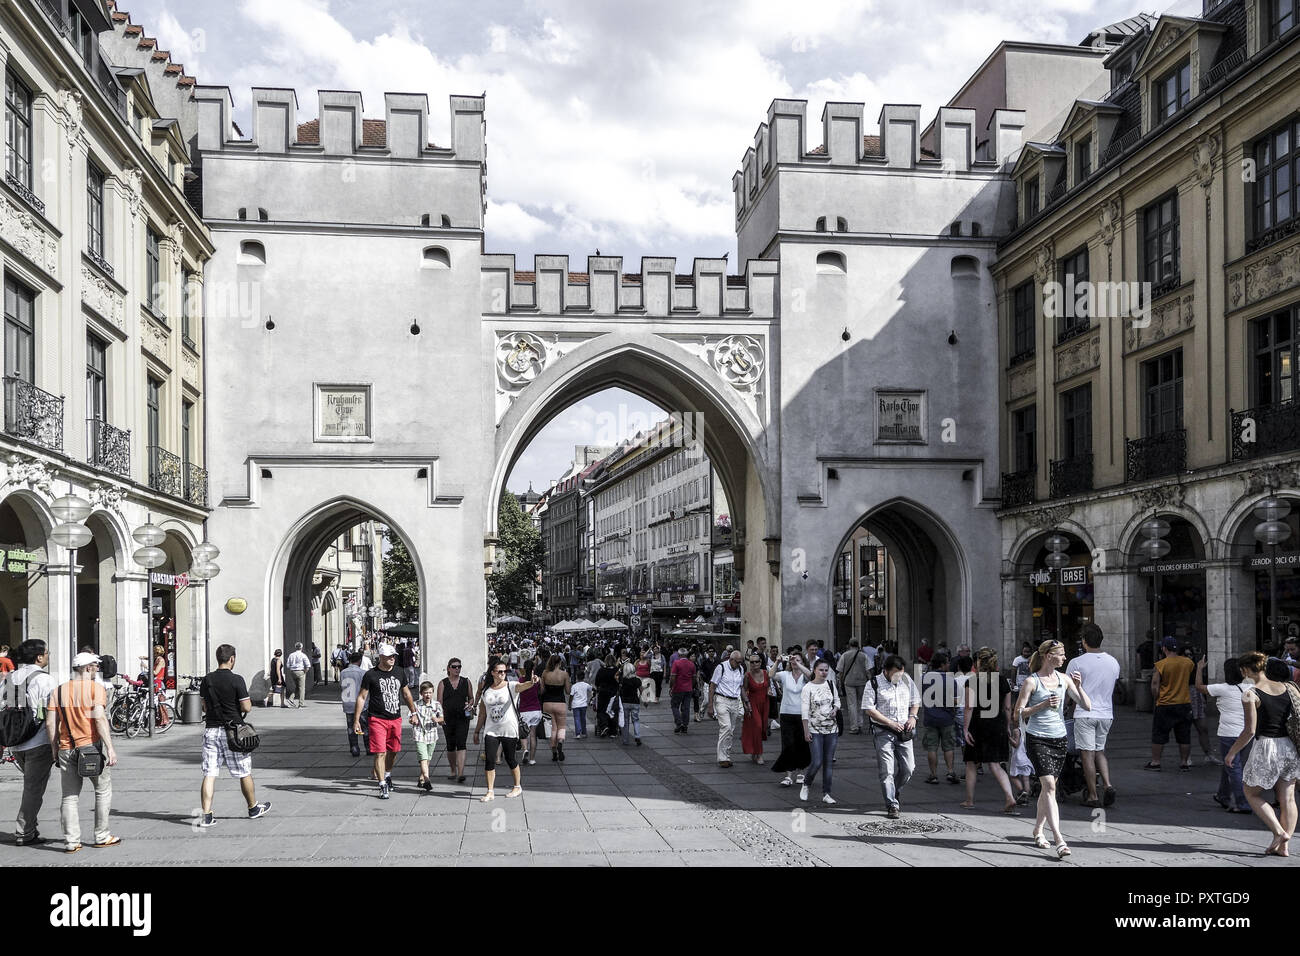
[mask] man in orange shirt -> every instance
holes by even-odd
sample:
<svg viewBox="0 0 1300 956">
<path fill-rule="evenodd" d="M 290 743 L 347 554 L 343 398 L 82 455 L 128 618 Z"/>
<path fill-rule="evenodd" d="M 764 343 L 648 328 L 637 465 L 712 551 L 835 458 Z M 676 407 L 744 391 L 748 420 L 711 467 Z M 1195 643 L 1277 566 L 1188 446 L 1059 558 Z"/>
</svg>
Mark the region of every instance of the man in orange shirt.
<svg viewBox="0 0 1300 956">
<path fill-rule="evenodd" d="M 106 713 L 107 696 L 102 684 L 98 683 L 99 656 L 83 651 L 73 658 L 73 678 L 56 689 L 47 706 L 46 725 L 54 758 L 61 773 L 62 794 L 61 813 L 67 852 L 74 853 L 81 849 L 78 802 L 83 780 L 78 769 L 78 748 L 98 747 L 106 756 L 106 765 L 99 775 L 90 777 L 95 793 L 95 848 L 118 845 L 122 841 L 108 830 L 112 792 L 109 768 L 117 763 Z"/>
<path fill-rule="evenodd" d="M 1161 643 L 1163 658 L 1156 662 L 1151 681 L 1152 694 L 1155 701 L 1152 735 L 1151 758 L 1144 770 L 1160 771 L 1162 752 L 1172 730 L 1178 746 L 1181 760 L 1180 770 L 1190 771 L 1190 731 L 1193 723 L 1189 682 L 1195 667 L 1193 661 L 1180 653 L 1178 641 L 1173 636 L 1166 636 Z"/>
</svg>

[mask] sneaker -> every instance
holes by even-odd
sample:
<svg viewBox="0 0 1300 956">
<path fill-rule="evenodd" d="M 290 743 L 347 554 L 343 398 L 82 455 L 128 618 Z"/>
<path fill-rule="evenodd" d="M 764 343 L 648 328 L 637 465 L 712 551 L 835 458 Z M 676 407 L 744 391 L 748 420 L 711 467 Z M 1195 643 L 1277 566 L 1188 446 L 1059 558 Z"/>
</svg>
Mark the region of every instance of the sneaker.
<svg viewBox="0 0 1300 956">
<path fill-rule="evenodd" d="M 900 812 L 898 807 L 887 807 L 886 817 L 889 819 L 900 819 Z"/>
<path fill-rule="evenodd" d="M 431 780 L 427 780 L 424 782 L 423 789 L 427 792 L 431 792 L 433 788 Z"/>
<path fill-rule="evenodd" d="M 795 783 L 802 785 L 805 781 L 805 776 L 801 773 L 796 775 L 795 779 Z"/>
<path fill-rule="evenodd" d="M 1116 789 L 1112 786 L 1105 788 L 1103 799 L 1103 805 L 1108 808 L 1114 804 L 1116 797 Z"/>
<path fill-rule="evenodd" d="M 829 794 L 825 794 L 822 799 L 822 802 L 827 805 L 834 805 L 838 802 Z"/>
<path fill-rule="evenodd" d="M 786 775 L 779 783 L 780 786 L 785 787 L 789 787 L 793 785 L 793 779 L 790 775 Z"/>
<path fill-rule="evenodd" d="M 381 783 L 379 795 L 380 799 L 386 800 L 390 798 L 390 791 L 389 786 L 385 783 Z"/>
<path fill-rule="evenodd" d="M 47 839 L 40 836 L 39 831 L 28 837 L 17 837 L 15 840 L 15 845 L 20 846 L 28 845 L 29 846 L 42 844 L 48 842 Z"/>
<path fill-rule="evenodd" d="M 642 746 L 642 742 L 640 738 L 635 738 L 635 745 L 638 747 Z"/>
<path fill-rule="evenodd" d="M 1204 758 L 1204 764 L 1209 765 L 1216 765 L 1221 764 L 1221 759 L 1213 754 L 1207 754 Z"/>
<path fill-rule="evenodd" d="M 248 815 L 250 819 L 255 819 L 264 816 L 270 812 L 272 806 L 271 802 L 261 802 L 248 809 Z"/>
<path fill-rule="evenodd" d="M 216 825 L 217 822 L 214 813 L 209 812 L 201 815 L 201 818 L 198 824 L 199 827 L 204 828 L 209 828 Z"/>
<path fill-rule="evenodd" d="M 801 786 L 799 794 L 799 800 L 807 802 L 809 795 L 809 787 L 805 784 Z"/>
</svg>

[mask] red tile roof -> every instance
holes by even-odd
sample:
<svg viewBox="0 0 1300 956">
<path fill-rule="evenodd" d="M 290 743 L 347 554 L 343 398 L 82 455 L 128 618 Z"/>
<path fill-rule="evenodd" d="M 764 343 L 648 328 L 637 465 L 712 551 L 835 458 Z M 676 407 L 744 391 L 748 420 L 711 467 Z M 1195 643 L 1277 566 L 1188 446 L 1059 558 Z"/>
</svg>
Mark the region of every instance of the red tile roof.
<svg viewBox="0 0 1300 956">
<path fill-rule="evenodd" d="M 362 118 L 362 146 L 383 147 L 387 145 L 386 138 L 386 120 Z M 298 144 L 319 145 L 320 141 L 319 126 L 319 119 L 313 119 L 297 125 L 297 140 Z M 426 148 L 438 148 L 432 143 L 428 143 Z"/>
</svg>

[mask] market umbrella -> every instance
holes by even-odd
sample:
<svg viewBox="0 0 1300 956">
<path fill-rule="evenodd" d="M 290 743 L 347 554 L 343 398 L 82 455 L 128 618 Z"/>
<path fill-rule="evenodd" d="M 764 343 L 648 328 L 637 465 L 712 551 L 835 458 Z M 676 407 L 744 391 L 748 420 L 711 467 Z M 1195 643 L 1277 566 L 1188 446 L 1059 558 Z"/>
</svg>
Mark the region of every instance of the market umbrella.
<svg viewBox="0 0 1300 956">
<path fill-rule="evenodd" d="M 526 619 L 513 615 L 508 615 L 499 617 L 495 620 L 496 625 L 507 624 L 527 623 Z"/>
<path fill-rule="evenodd" d="M 617 620 L 608 620 L 601 623 L 602 628 L 608 630 L 627 630 L 628 626 Z"/>
<path fill-rule="evenodd" d="M 419 625 L 411 623 L 403 623 L 385 627 L 383 632 L 391 636 L 400 637 L 419 637 Z"/>
</svg>

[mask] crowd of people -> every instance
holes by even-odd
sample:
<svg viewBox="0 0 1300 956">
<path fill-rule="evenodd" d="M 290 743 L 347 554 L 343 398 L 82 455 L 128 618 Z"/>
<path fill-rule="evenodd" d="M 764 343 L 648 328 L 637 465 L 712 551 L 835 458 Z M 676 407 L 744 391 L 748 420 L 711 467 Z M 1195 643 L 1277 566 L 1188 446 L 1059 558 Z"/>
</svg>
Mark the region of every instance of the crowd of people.
<svg viewBox="0 0 1300 956">
<path fill-rule="evenodd" d="M 771 768 L 778 786 L 798 788 L 801 802 L 818 786 L 822 803 L 833 806 L 835 756 L 841 735 L 871 733 L 885 815 L 896 820 L 917 766 L 913 743 L 918 735 L 927 760 L 926 785 L 963 785 L 961 808 L 974 809 L 981 776 L 996 782 L 1004 814 L 1015 815 L 1035 800 L 1034 844 L 1063 858 L 1072 853 L 1061 832 L 1059 802 L 1066 793 L 1080 792 L 1083 806 L 1110 807 L 1118 799 L 1105 749 L 1116 717 L 1112 703 L 1121 668 L 1094 624 L 1084 624 L 1073 657 L 1059 640 L 1026 647 L 1005 671 L 994 649 L 921 645 L 913 668 L 889 646 L 861 647 L 855 640 L 839 655 L 817 640 L 780 650 L 761 637 L 719 649 L 702 641 L 671 647 L 610 639 L 584 645 L 498 638 L 491 644 L 488 669 L 474 681 L 454 657 L 439 681 L 421 680 L 417 649 L 381 642 L 333 657 L 351 754 L 367 753 L 380 799 L 389 799 L 405 721 L 409 720 L 417 749 L 419 789 L 430 790 L 439 739 L 445 738 L 447 778 L 464 784 L 471 727 L 486 773 L 485 802 L 495 800 L 497 768 L 503 761 L 511 775 L 507 799 L 523 793 L 522 766 L 536 764 L 544 740 L 553 762 L 562 762 L 571 720 L 575 740 L 596 736 L 641 747 L 641 709 L 669 699 L 675 734 L 690 734 L 709 719 L 719 768 L 732 768 L 735 745 L 756 765 L 766 764 L 769 738 L 780 739 Z M 1297 822 L 1295 788 L 1300 772 L 1300 661 L 1293 641 L 1275 658 L 1254 652 L 1223 662 L 1221 682 L 1207 680 L 1208 662 L 1166 637 L 1149 676 L 1154 706 L 1148 772 L 1162 772 L 1164 748 L 1173 735 L 1183 771 L 1191 769 L 1191 731 L 1197 728 L 1207 760 L 1222 766 L 1215 800 L 1226 812 L 1256 814 L 1273 837 L 1266 854 L 1286 857 Z M 61 821 L 66 852 L 83 847 L 77 813 L 83 781 L 90 780 L 95 796 L 94 848 L 120 844 L 110 829 L 111 772 L 117 757 L 109 731 L 100 657 L 86 649 L 74 657 L 70 679 L 61 683 L 48 673 L 45 642 L 29 639 L 14 650 L 0 684 L 0 733 L 25 779 L 14 835 L 19 845 L 43 842 L 36 824 L 48 778 L 57 767 L 62 783 Z M 235 648 L 222 644 L 216 651 L 217 667 L 203 680 L 202 827 L 214 826 L 214 783 L 223 768 L 238 781 L 251 818 L 263 817 L 272 807 L 256 801 L 250 753 L 240 752 L 229 733 L 252 709 L 248 688 L 235 669 Z M 299 645 L 279 667 L 280 650 L 272 660 L 272 693 L 303 681 L 312 661 Z M 1201 731 L 1208 699 L 1216 702 L 1218 754 L 1210 754 L 1208 729 Z"/>
</svg>

